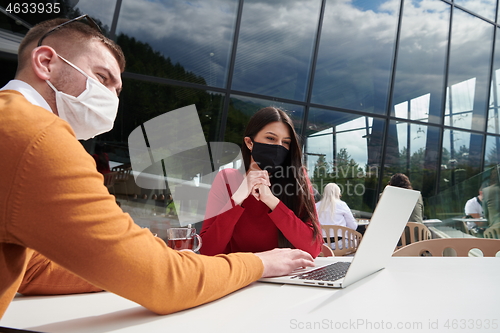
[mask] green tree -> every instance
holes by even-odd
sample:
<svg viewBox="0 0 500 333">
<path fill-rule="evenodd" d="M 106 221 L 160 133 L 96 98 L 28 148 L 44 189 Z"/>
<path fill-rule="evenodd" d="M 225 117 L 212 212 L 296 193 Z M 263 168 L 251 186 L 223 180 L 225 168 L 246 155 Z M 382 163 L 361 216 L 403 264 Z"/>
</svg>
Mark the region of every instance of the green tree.
<svg viewBox="0 0 500 333">
<path fill-rule="evenodd" d="M 327 176 L 330 172 L 330 168 L 329 164 L 326 160 L 325 155 L 320 155 L 317 161 L 316 161 L 313 173 L 313 177 L 315 178 L 319 178 L 321 177 L 326 178 Z"/>
<path fill-rule="evenodd" d="M 499 154 L 500 144 L 499 146 L 498 142 L 500 139 L 496 138 L 495 143 L 490 149 L 487 154 L 487 157 L 485 163 L 485 167 L 488 167 L 493 166 L 499 163 L 500 163 L 500 152 Z"/>
</svg>

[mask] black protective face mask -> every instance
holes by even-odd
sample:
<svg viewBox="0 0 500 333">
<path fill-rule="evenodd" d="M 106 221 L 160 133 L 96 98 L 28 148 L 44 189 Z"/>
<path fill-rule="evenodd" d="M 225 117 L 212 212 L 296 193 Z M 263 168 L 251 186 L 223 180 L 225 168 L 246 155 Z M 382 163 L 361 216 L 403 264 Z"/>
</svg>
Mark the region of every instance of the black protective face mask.
<svg viewBox="0 0 500 333">
<path fill-rule="evenodd" d="M 278 170 L 280 166 L 282 166 L 288 156 L 289 150 L 281 145 L 276 144 L 266 144 L 253 141 L 253 148 L 251 154 L 254 160 L 261 169 L 268 171 L 271 175 Z"/>
</svg>

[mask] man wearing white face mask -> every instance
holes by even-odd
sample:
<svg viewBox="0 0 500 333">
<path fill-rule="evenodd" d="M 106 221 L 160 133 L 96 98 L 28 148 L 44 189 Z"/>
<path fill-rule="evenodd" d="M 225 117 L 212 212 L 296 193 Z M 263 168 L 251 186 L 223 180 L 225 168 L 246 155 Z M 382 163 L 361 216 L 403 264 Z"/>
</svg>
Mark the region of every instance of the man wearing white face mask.
<svg viewBox="0 0 500 333">
<path fill-rule="evenodd" d="M 107 132 L 111 130 L 117 113 L 119 100 L 117 96 L 103 85 L 93 78 L 89 76 L 82 70 L 58 54 L 58 57 L 83 75 L 87 78 L 85 91 L 76 97 L 57 90 L 49 80 L 46 80 L 47 84 L 54 90 L 55 94 L 57 110 L 60 117 L 70 123 L 76 135 L 77 139 L 86 140 L 92 138 L 97 135 Z"/>
<path fill-rule="evenodd" d="M 262 277 L 287 274 L 298 267 L 314 265 L 311 256 L 301 250 L 279 249 L 256 254 L 240 253 L 211 257 L 171 250 L 162 240 L 136 225 L 128 214 L 123 213 L 103 184 L 103 176 L 97 172 L 94 160 L 76 139 L 87 139 L 111 129 L 116 115 L 121 84 L 120 75 L 126 64 L 120 48 L 94 28 L 82 22 L 85 16 L 71 20 L 61 19 L 43 22 L 30 30 L 19 47 L 19 62 L 15 80 L 10 81 L 0 92 L 0 156 L 0 257 L 0 318 L 18 291 L 25 294 L 61 294 L 108 290 L 134 301 L 157 313 L 164 314 L 181 310 L 217 299 Z M 26 203 L 27 196 L 37 199 Z"/>
</svg>

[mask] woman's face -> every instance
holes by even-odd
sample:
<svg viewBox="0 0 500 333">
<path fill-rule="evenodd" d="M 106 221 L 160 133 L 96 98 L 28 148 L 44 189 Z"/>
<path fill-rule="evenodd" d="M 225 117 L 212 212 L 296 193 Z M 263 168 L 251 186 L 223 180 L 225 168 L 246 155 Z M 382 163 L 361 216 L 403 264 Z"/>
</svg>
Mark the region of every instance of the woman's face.
<svg viewBox="0 0 500 333">
<path fill-rule="evenodd" d="M 266 144 L 274 144 L 281 145 L 289 150 L 291 145 L 292 140 L 290 131 L 288 126 L 282 122 L 272 122 L 263 127 L 255 136 L 253 141 Z M 245 142 L 248 148 L 252 150 L 253 143 L 249 137 L 245 137 Z"/>
</svg>

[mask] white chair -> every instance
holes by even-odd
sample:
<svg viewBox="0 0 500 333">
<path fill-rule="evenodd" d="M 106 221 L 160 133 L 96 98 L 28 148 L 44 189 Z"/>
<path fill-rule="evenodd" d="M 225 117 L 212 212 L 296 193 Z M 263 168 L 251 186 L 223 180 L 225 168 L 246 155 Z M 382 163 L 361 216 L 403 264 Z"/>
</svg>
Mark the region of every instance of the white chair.
<svg viewBox="0 0 500 333">
<path fill-rule="evenodd" d="M 326 244 L 322 244 L 321 248 L 321 252 L 319 253 L 318 257 L 331 257 L 335 256 L 335 255 L 332 249 Z"/>
<path fill-rule="evenodd" d="M 495 239 L 500 239 L 500 226 L 496 225 L 498 226 L 492 226 L 486 229 L 483 234 L 484 238 Z"/>
<path fill-rule="evenodd" d="M 400 245 L 397 246 L 400 248 L 418 241 L 427 240 L 432 238 L 431 232 L 424 224 L 420 223 L 412 222 L 408 222 L 401 236 L 400 241 Z"/>
<path fill-rule="evenodd" d="M 442 239 L 435 239 L 425 240 L 413 243 L 401 248 L 393 253 L 393 256 L 450 256 L 465 257 L 469 256 L 469 251 L 477 248 L 487 257 L 495 257 L 498 251 L 500 251 L 500 240 L 494 239 L 470 238 L 444 238 Z M 454 251 L 454 255 L 448 254 Z"/>
<path fill-rule="evenodd" d="M 336 256 L 342 256 L 351 254 L 355 253 L 362 239 L 362 234 L 354 230 L 343 226 L 333 225 L 322 225 L 322 229 L 325 231 L 326 237 L 326 241 L 327 245 L 331 248 Z M 332 245 L 330 237 L 334 239 L 334 243 Z M 341 234 L 341 238 L 340 240 L 338 235 Z"/>
</svg>

